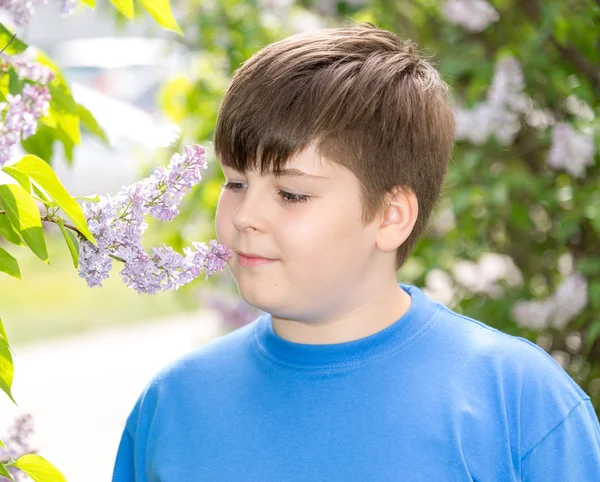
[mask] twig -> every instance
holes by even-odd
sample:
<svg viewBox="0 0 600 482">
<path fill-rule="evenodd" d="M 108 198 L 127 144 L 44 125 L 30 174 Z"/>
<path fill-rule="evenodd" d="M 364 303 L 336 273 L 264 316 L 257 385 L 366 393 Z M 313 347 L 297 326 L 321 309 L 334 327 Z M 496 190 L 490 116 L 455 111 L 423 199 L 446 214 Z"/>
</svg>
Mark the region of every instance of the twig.
<svg viewBox="0 0 600 482">
<path fill-rule="evenodd" d="M 84 234 L 77 228 L 67 223 L 64 223 L 64 226 L 69 229 L 77 233 L 81 238 L 86 239 Z M 56 224 L 56 222 L 51 218 L 47 215 L 43 216 L 40 217 L 41 221 L 48 222 L 50 222 Z M 6 215 L 7 213 L 1 210 L 0 211 L 0 215 Z"/>
<path fill-rule="evenodd" d="M 3 53 L 11 44 L 16 37 L 16 32 L 12 37 L 8 44 L 0 51 L 0 53 Z"/>
</svg>

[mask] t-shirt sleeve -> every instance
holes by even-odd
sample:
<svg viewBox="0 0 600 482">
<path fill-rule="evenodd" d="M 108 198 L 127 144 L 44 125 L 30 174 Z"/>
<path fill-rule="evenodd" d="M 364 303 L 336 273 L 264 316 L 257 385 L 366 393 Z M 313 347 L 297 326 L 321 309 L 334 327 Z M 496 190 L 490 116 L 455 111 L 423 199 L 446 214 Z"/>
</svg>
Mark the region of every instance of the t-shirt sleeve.
<svg viewBox="0 0 600 482">
<path fill-rule="evenodd" d="M 136 480 L 134 466 L 133 438 L 129 432 L 127 425 L 122 434 L 116 457 L 113 473 L 112 482 L 132 482 Z"/>
<path fill-rule="evenodd" d="M 568 481 L 587 482 L 600 482 L 600 428 L 598 420 L 590 400 L 586 399 L 582 401 L 570 411 L 568 415 L 530 450 L 522 459 L 522 481 L 527 482 L 564 482 Z"/>
</svg>

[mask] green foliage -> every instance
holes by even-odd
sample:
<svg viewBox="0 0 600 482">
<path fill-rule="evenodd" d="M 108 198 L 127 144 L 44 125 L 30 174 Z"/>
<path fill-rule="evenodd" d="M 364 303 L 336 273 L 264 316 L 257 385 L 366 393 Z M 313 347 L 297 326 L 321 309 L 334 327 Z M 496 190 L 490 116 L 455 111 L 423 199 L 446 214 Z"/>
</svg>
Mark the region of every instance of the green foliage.
<svg viewBox="0 0 600 482">
<path fill-rule="evenodd" d="M 0 462 L 0 476 L 3 476 L 7 478 L 11 481 L 14 481 L 14 479 L 10 473 L 6 468 L 2 462 Z M 4 446 L 3 445 L 2 442 L 0 440 L 0 445 Z"/>
<path fill-rule="evenodd" d="M 14 376 L 14 365 L 7 336 L 0 318 L 0 389 L 5 392 L 12 401 L 16 404 L 11 392 L 11 389 Z"/>
<path fill-rule="evenodd" d="M 0 247 L 0 271 L 8 274 L 21 280 L 21 275 L 18 264 L 17 260 L 8 253 L 7 251 Z"/>
<path fill-rule="evenodd" d="M 7 464 L 7 466 L 13 466 L 23 471 L 35 482 L 66 482 L 66 479 L 62 473 L 44 458 L 39 455 L 33 454 L 27 454 L 18 458 L 15 462 Z"/>
<path fill-rule="evenodd" d="M 45 262 L 49 263 L 48 255 L 45 242 L 40 215 L 38 208 L 34 201 L 30 196 L 20 185 L 12 184 L 0 185 L 0 206 L 4 211 L 14 229 L 31 249 L 33 253 Z"/>
<path fill-rule="evenodd" d="M 38 157 L 33 155 L 26 155 L 15 165 L 15 169 L 27 176 L 37 183 L 74 223 L 79 232 L 87 238 L 91 243 L 96 244 L 94 239 L 88 228 L 82 209 L 66 190 L 54 172 L 48 164 Z"/>
</svg>

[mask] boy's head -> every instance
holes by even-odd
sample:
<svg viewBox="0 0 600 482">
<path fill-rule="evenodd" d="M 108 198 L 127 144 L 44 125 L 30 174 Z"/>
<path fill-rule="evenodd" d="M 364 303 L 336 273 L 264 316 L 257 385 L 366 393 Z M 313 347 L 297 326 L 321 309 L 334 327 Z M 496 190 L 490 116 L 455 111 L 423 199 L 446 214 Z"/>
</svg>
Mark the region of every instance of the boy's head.
<svg viewBox="0 0 600 482">
<path fill-rule="evenodd" d="M 289 283 L 294 284 L 309 278 L 351 283 L 353 275 L 393 278 L 424 231 L 441 189 L 453 145 L 455 125 L 448 88 L 434 68 L 415 53 L 415 45 L 371 24 L 360 24 L 295 35 L 266 46 L 237 70 L 221 104 L 214 140 L 215 152 L 228 182 L 230 186 L 222 192 L 217 211 L 216 227 L 219 240 L 235 251 L 251 252 L 281 261 L 253 268 L 240 267 L 234 255 L 229 264 L 238 282 L 244 274 L 252 278 L 286 265 Z M 328 178 L 319 179 L 279 176 L 283 169 L 292 167 Z M 290 194 L 311 196 L 306 202 L 286 203 L 282 197 Z"/>
</svg>

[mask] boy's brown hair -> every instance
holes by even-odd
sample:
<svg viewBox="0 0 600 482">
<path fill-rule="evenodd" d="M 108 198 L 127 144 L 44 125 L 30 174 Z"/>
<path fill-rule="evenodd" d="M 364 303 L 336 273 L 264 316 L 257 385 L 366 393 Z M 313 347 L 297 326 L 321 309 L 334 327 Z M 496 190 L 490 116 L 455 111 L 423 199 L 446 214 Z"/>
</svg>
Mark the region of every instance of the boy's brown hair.
<svg viewBox="0 0 600 482">
<path fill-rule="evenodd" d="M 222 101 L 214 136 L 215 154 L 222 164 L 242 172 L 259 169 L 261 175 L 271 172 L 277 175 L 287 162 L 313 142 L 320 155 L 351 170 L 361 185 L 363 228 L 374 221 L 383 211 L 394 186 L 414 191 L 420 210 L 413 231 L 396 252 L 396 271 L 402 266 L 427 226 L 427 222 L 438 199 L 452 151 L 455 133 L 455 121 L 448 87 L 434 67 L 416 53 L 416 45 L 370 23 L 363 23 L 295 35 L 268 45 L 246 61 L 235 73 Z"/>
</svg>

